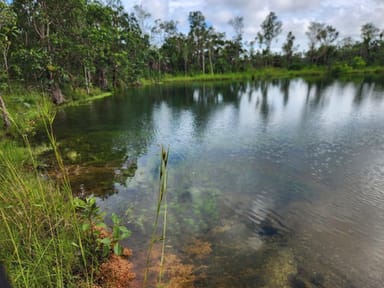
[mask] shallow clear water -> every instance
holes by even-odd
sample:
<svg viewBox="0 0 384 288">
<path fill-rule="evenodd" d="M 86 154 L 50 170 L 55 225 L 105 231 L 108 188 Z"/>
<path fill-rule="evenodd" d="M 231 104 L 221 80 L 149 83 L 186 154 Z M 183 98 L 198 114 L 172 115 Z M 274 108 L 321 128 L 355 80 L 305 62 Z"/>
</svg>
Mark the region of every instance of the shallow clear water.
<svg viewBox="0 0 384 288">
<path fill-rule="evenodd" d="M 167 254 L 177 256 L 182 263 L 193 265 L 196 287 L 383 287 L 384 276 L 384 86 L 378 82 L 321 80 L 308 82 L 301 79 L 287 80 L 211 83 L 146 87 L 129 90 L 124 94 L 98 101 L 85 106 L 69 108 L 57 114 L 55 130 L 65 154 L 75 150 L 79 156 L 68 163 L 74 190 L 81 193 L 98 195 L 102 210 L 119 214 L 134 233 L 127 242 L 133 249 L 139 278 L 153 223 L 159 180 L 160 143 L 170 148 L 168 191 Z M 211 253 L 204 254 L 202 248 L 211 246 Z"/>
</svg>

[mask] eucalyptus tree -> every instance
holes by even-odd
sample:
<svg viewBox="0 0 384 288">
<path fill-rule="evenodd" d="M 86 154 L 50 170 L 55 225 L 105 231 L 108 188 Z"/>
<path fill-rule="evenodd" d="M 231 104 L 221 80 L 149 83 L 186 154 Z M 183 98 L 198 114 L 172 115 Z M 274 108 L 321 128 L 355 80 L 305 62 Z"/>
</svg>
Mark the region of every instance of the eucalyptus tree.
<svg viewBox="0 0 384 288">
<path fill-rule="evenodd" d="M 275 12 L 270 12 L 262 23 L 260 27 L 261 27 L 261 32 L 258 32 L 257 37 L 256 37 L 258 41 L 261 46 L 264 45 L 266 49 L 262 52 L 268 56 L 270 53 L 271 44 L 273 40 L 274 39 L 279 36 L 282 31 L 282 23 L 278 18 Z"/>
<path fill-rule="evenodd" d="M 132 8 L 134 9 L 134 14 L 137 20 L 141 30 L 144 34 L 148 34 L 150 29 L 150 24 L 148 23 L 151 18 L 151 14 L 141 5 L 136 5 Z"/>
<path fill-rule="evenodd" d="M 361 54 L 364 59 L 368 62 L 372 61 L 371 56 L 371 52 L 374 47 L 374 46 L 378 44 L 377 41 L 380 34 L 380 30 L 372 23 L 365 23 L 361 28 L 362 47 L 362 51 Z"/>
<path fill-rule="evenodd" d="M 164 49 L 160 49 L 167 38 L 168 39 L 174 37 L 177 33 L 177 22 L 173 20 L 167 21 L 163 21 L 160 19 L 156 19 L 154 25 L 151 29 L 152 35 L 152 42 L 157 46 L 152 49 L 153 53 L 157 55 L 157 66 L 159 78 L 161 75 L 161 69 L 162 63 L 167 66 L 168 59 L 164 53 Z M 177 49 L 174 46 L 173 49 Z M 171 40 L 168 44 L 170 44 Z"/>
<path fill-rule="evenodd" d="M 324 26 L 324 28 L 319 31 L 319 33 L 318 38 L 320 42 L 319 57 L 324 65 L 329 65 L 330 63 L 330 58 L 335 51 L 337 47 L 333 45 L 334 43 L 337 39 L 339 35 L 339 32 L 333 26 L 329 25 Z"/>
<path fill-rule="evenodd" d="M 0 1 L 0 50 L 3 67 L 2 72 L 0 69 L 0 81 L 5 79 L 9 84 L 9 53 L 12 43 L 13 39 L 17 36 L 18 30 L 16 24 L 17 19 L 17 15 L 5 1 Z M 8 89 L 10 88 L 8 84 Z"/>
<path fill-rule="evenodd" d="M 223 54 L 225 54 L 225 43 L 224 39 L 225 37 L 225 33 L 217 32 L 213 27 L 209 27 L 207 33 L 207 45 L 209 65 L 210 70 L 210 74 L 214 74 L 219 69 L 219 63 L 221 58 L 223 58 Z M 238 59 L 237 55 L 238 51 L 236 50 L 235 59 L 233 57 L 232 60 L 234 60 L 237 64 Z M 236 45 L 236 49 L 239 48 Z M 231 62 L 226 62 L 229 63 Z"/>
<path fill-rule="evenodd" d="M 239 67 L 240 60 L 240 56 L 243 50 L 242 47 L 242 42 L 244 26 L 244 18 L 240 16 L 237 16 L 229 20 L 229 24 L 233 27 L 235 34 L 234 41 L 236 54 L 235 57 L 235 64 L 237 70 Z"/>
<path fill-rule="evenodd" d="M 10 37 L 15 29 L 16 16 L 10 8 L 6 2 L 2 1 L 0 3 L 0 47 L 1 53 L 3 57 L 3 69 L 5 76 L 8 82 L 9 77 L 8 56 L 9 49 L 11 45 Z M 5 103 L 0 93 L 0 111 L 2 116 L 3 124 L 4 129 L 8 129 L 10 126 L 10 122 L 7 111 Z"/>
<path fill-rule="evenodd" d="M 329 64 L 330 57 L 335 50 L 334 42 L 338 39 L 339 33 L 333 26 L 323 23 L 315 22 L 311 22 L 306 32 L 309 42 L 309 49 L 308 53 L 311 63 L 324 64 Z"/>
<path fill-rule="evenodd" d="M 167 71 L 175 74 L 179 72 L 183 72 L 186 76 L 189 71 L 190 57 L 191 53 L 190 52 L 191 48 L 189 44 L 189 40 L 187 36 L 181 33 L 177 33 L 166 37 L 162 46 L 160 49 L 163 56 L 166 59 L 165 68 Z"/>
<path fill-rule="evenodd" d="M 282 49 L 284 53 L 286 61 L 288 66 L 291 64 L 293 54 L 295 49 L 294 44 L 295 37 L 292 32 L 293 31 L 289 31 L 287 35 L 286 40 L 282 47 Z"/>
<path fill-rule="evenodd" d="M 308 46 L 309 44 L 309 49 L 307 52 L 311 64 L 316 62 L 316 51 L 320 43 L 319 35 L 324 28 L 324 24 L 323 23 L 315 22 L 311 22 L 305 33 L 308 38 L 309 41 Z"/>
<path fill-rule="evenodd" d="M 205 18 L 201 11 L 194 11 L 189 13 L 189 17 L 188 18 L 190 26 L 190 30 L 188 36 L 192 54 L 192 61 L 198 63 L 199 67 L 203 74 L 205 74 L 205 54 L 207 34 L 207 26 Z"/>
<path fill-rule="evenodd" d="M 231 19 L 230 19 L 228 23 L 231 25 L 234 30 L 235 34 L 234 40 L 237 42 L 241 42 L 242 41 L 244 26 L 244 18 L 240 16 L 237 16 Z"/>
</svg>

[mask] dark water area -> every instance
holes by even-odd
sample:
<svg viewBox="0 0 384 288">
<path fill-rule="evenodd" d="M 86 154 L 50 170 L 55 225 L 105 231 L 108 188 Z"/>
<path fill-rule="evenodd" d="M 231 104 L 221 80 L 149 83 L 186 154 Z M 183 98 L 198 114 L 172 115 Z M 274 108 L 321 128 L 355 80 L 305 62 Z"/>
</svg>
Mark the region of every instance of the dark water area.
<svg viewBox="0 0 384 288">
<path fill-rule="evenodd" d="M 384 279 L 384 89 L 383 82 L 364 80 L 349 81 L 292 79 L 288 80 L 181 84 L 135 88 L 118 95 L 78 107 L 72 107 L 58 113 L 54 128 L 71 174 L 72 185 L 76 193 L 97 196 L 100 207 L 108 213 L 116 212 L 133 233 L 127 243 L 134 250 L 138 272 L 147 248 L 154 219 L 159 180 L 160 148 L 161 143 L 170 149 L 168 168 L 168 209 L 166 253 L 178 258 L 180 263 L 191 265 L 194 277 L 190 287 L 383 287 Z"/>
</svg>

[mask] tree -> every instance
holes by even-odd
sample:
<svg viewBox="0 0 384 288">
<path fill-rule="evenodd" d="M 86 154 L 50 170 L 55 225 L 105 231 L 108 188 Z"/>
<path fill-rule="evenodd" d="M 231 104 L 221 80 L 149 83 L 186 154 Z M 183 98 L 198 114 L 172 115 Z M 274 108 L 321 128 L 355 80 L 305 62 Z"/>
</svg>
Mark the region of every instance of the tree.
<svg viewBox="0 0 384 288">
<path fill-rule="evenodd" d="M 331 54 L 335 51 L 334 43 L 338 37 L 339 33 L 333 26 L 322 23 L 315 22 L 311 22 L 306 33 L 309 40 L 309 49 L 308 53 L 311 63 L 317 63 L 322 62 L 322 64 L 329 64 L 329 59 Z"/>
<path fill-rule="evenodd" d="M 197 64 L 198 62 L 203 74 L 205 74 L 205 53 L 207 33 L 207 25 L 204 16 L 201 11 L 194 11 L 189 13 L 189 17 L 188 18 L 190 25 L 189 37 L 190 43 L 192 47 L 191 51 L 193 51 L 192 58 L 195 58 Z"/>
<path fill-rule="evenodd" d="M 235 34 L 234 41 L 236 54 L 235 57 L 235 61 L 236 71 L 239 67 L 240 57 L 240 55 L 242 51 L 242 45 L 241 43 L 243 35 L 244 23 L 244 18 L 239 16 L 237 16 L 231 19 L 230 18 L 229 24 L 233 27 Z"/>
<path fill-rule="evenodd" d="M 3 126 L 6 131 L 10 126 L 10 121 L 9 119 L 7 110 L 4 102 L 1 95 L 0 96 L 0 109 L 2 116 L 3 122 L 4 122 Z"/>
<path fill-rule="evenodd" d="M 235 34 L 234 40 L 237 42 L 241 42 L 242 40 L 244 25 L 244 18 L 239 16 L 233 17 L 235 18 L 230 19 L 228 23 L 231 25 L 234 30 Z"/>
<path fill-rule="evenodd" d="M 322 61 L 323 64 L 328 65 L 329 65 L 330 56 L 335 52 L 336 48 L 333 44 L 336 40 L 338 37 L 339 33 L 333 26 L 329 25 L 325 26 L 324 24 L 324 28 L 319 31 L 319 33 L 318 37 L 321 45 L 319 50 L 320 50 L 319 57 Z"/>
<path fill-rule="evenodd" d="M 287 35 L 286 42 L 283 44 L 282 49 L 285 55 L 286 60 L 288 65 L 290 65 L 294 50 L 295 50 L 294 45 L 294 43 L 295 37 L 291 31 L 289 31 Z"/>
<path fill-rule="evenodd" d="M 217 68 L 215 64 L 220 56 L 220 54 L 223 54 L 223 48 L 224 42 L 223 40 L 225 35 L 222 33 L 217 32 L 213 27 L 209 27 L 207 33 L 207 42 L 208 58 L 209 62 L 210 72 L 212 75 L 217 69 Z"/>
<path fill-rule="evenodd" d="M 34 74 L 27 70 L 25 74 L 26 79 L 31 79 L 31 74 L 41 81 L 44 86 L 51 92 L 52 99 L 55 103 L 59 104 L 63 102 L 64 98 L 61 92 L 61 87 L 65 81 L 64 79 L 69 77 L 68 64 L 73 55 L 73 47 L 78 39 L 79 32 L 81 24 L 84 20 L 85 1 L 73 0 L 60 1 L 46 0 L 33 1 L 31 0 L 14 0 L 12 5 L 14 10 L 18 16 L 18 26 L 22 36 L 20 40 L 18 49 L 15 51 L 19 59 L 23 59 L 28 60 L 20 65 L 33 66 Z"/>
<path fill-rule="evenodd" d="M 278 20 L 277 16 L 274 12 L 270 12 L 262 23 L 261 26 L 262 31 L 258 33 L 257 38 L 257 39 L 261 45 L 265 45 L 265 48 L 264 52 L 267 56 L 268 55 L 270 54 L 270 50 L 271 44 L 273 39 L 279 36 L 279 35 L 282 31 L 282 22 Z"/>
<path fill-rule="evenodd" d="M 155 19 L 155 24 L 152 28 L 151 31 L 153 36 L 152 37 L 152 42 L 153 42 L 159 46 L 159 48 L 154 47 L 152 50 L 153 54 L 156 54 L 157 62 L 157 66 L 159 78 L 160 78 L 161 74 L 161 60 L 165 60 L 162 54 L 162 49 L 159 49 L 166 39 L 167 39 L 176 35 L 177 33 L 177 22 L 173 21 L 174 20 L 168 21 L 162 21 L 161 19 L 157 19 L 156 21 Z"/>
<path fill-rule="evenodd" d="M 146 35 L 148 30 L 149 30 L 149 26 L 147 22 L 151 17 L 151 14 L 145 10 L 143 6 L 141 5 L 135 5 L 133 8 L 135 12 L 134 13 L 137 19 L 142 32 Z"/>
<path fill-rule="evenodd" d="M 317 22 L 311 22 L 306 32 L 307 33 L 305 33 L 309 40 L 309 49 L 307 53 L 308 53 L 310 60 L 311 64 L 315 62 L 315 55 L 317 47 L 320 42 L 319 36 L 321 32 L 324 28 L 324 24 Z"/>
<path fill-rule="evenodd" d="M 362 46 L 362 57 L 366 59 L 367 63 L 368 62 L 370 61 L 371 51 L 374 45 L 377 44 L 376 41 L 379 35 L 380 31 L 373 23 L 365 23 L 361 28 L 361 37 L 363 41 Z"/>
<path fill-rule="evenodd" d="M 17 16 L 6 2 L 0 0 L 0 50 L 2 57 L 4 73 L 8 82 L 9 80 L 9 65 L 8 56 L 10 48 L 12 43 L 11 38 L 15 37 L 17 33 L 16 20 L 17 22 Z"/>
</svg>

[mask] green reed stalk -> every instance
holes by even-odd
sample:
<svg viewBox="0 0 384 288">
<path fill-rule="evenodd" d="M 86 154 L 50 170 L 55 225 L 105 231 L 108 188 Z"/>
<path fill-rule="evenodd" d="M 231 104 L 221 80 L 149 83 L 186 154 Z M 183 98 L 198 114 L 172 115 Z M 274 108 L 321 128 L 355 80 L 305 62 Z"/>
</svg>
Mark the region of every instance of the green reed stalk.
<svg viewBox="0 0 384 288">
<path fill-rule="evenodd" d="M 155 219 L 152 232 L 149 246 L 147 254 L 146 265 L 146 270 L 145 268 L 143 287 L 147 287 L 149 269 L 150 265 L 150 258 L 152 254 L 153 247 L 156 242 L 157 238 L 158 221 L 163 201 L 164 203 L 164 214 L 163 221 L 162 238 L 161 236 L 162 242 L 162 249 L 160 267 L 159 278 L 159 282 L 162 281 L 165 250 L 165 244 L 167 213 L 166 195 L 167 187 L 167 166 L 168 160 L 169 150 L 165 150 L 163 146 L 161 148 L 161 154 L 160 177 L 160 184 L 158 197 L 157 202 L 157 206 Z"/>
<path fill-rule="evenodd" d="M 167 197 L 166 191 L 167 185 L 167 172 L 168 152 L 162 151 L 162 155 L 163 155 L 162 159 L 163 177 L 163 193 L 162 191 L 164 202 L 164 212 L 163 221 L 162 242 L 162 248 L 160 266 L 159 277 L 159 283 L 163 282 L 162 281 L 163 272 L 165 256 L 165 248 L 166 238 L 167 218 L 167 201 L 166 197 Z"/>
</svg>

